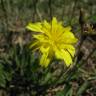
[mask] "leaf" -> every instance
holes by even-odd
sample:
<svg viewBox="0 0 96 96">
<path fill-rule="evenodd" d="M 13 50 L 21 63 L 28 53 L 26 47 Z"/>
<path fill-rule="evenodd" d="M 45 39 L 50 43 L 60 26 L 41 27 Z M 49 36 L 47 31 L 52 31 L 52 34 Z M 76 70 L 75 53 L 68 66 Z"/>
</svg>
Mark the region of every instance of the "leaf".
<svg viewBox="0 0 96 96">
<path fill-rule="evenodd" d="M 89 85 L 89 82 L 87 81 L 85 81 L 80 87 L 77 92 L 77 96 L 81 96 L 81 95 L 86 89 Z"/>
<path fill-rule="evenodd" d="M 65 92 L 64 90 L 62 91 L 57 92 L 56 95 L 57 96 L 72 96 L 73 91 L 71 87 L 69 90 Z"/>
<path fill-rule="evenodd" d="M 64 91 L 60 91 L 56 93 L 56 96 L 64 96 Z"/>
<path fill-rule="evenodd" d="M 72 96 L 73 91 L 71 87 L 66 94 L 66 96 Z"/>
<path fill-rule="evenodd" d="M 46 84 L 52 77 L 52 75 L 49 71 L 46 75 L 47 76 L 42 77 L 45 79 L 42 81 L 42 84 Z"/>
<path fill-rule="evenodd" d="M 64 88 L 64 95 L 62 96 L 72 96 L 73 90 L 72 89 L 72 85 L 68 84 L 66 84 Z"/>
<path fill-rule="evenodd" d="M 3 65 L 0 64 L 0 85 L 1 87 L 5 87 L 6 83 L 5 77 L 5 73 L 3 69 Z"/>
</svg>

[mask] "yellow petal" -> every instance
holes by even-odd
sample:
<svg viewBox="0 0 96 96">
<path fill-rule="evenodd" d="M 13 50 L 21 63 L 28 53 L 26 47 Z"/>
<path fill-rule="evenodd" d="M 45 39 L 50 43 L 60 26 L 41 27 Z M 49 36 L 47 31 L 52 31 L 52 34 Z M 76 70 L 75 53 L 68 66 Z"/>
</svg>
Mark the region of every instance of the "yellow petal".
<svg viewBox="0 0 96 96">
<path fill-rule="evenodd" d="M 73 49 L 69 49 L 71 48 L 67 49 L 69 53 L 70 53 L 73 58 L 75 54 L 75 48 Z"/>
<path fill-rule="evenodd" d="M 52 35 L 56 35 L 55 34 L 57 30 L 58 23 L 56 17 L 53 17 L 52 22 L 52 26 L 51 31 L 52 29 Z"/>
<path fill-rule="evenodd" d="M 65 32 L 67 32 L 65 31 L 70 32 L 72 28 L 70 27 L 72 26 L 67 26 L 69 27 L 64 27 L 63 31 Z"/>
<path fill-rule="evenodd" d="M 49 23 L 45 20 L 44 19 L 43 26 L 44 27 L 47 29 L 50 29 L 51 27 Z"/>
<path fill-rule="evenodd" d="M 73 44 L 77 42 L 78 40 L 74 35 L 72 32 L 66 32 L 68 31 L 64 32 L 61 38 L 61 42 L 62 41 L 66 44 Z"/>
<path fill-rule="evenodd" d="M 41 29 L 43 30 L 45 35 L 50 37 L 51 36 L 50 32 L 51 34 L 51 26 L 45 19 L 44 22 L 42 24 L 43 28 Z"/>
<path fill-rule="evenodd" d="M 43 53 L 47 53 L 48 55 L 49 51 L 49 47 L 45 46 L 41 46 L 40 49 L 41 52 Z"/>
<path fill-rule="evenodd" d="M 28 29 L 35 32 L 43 32 L 42 28 L 42 24 L 39 22 L 35 23 L 30 23 L 25 27 Z"/>
<path fill-rule="evenodd" d="M 57 59 L 61 59 L 65 61 L 63 62 L 65 62 L 66 66 L 70 66 L 72 64 L 72 60 L 71 56 L 67 51 L 63 50 L 58 50 L 58 48 L 55 52 L 55 54 L 57 58 Z"/>
<path fill-rule="evenodd" d="M 34 38 L 38 40 L 42 40 L 40 41 L 44 40 L 44 36 L 41 34 L 36 35 L 38 34 L 36 34 L 32 36 L 34 37 Z"/>
<path fill-rule="evenodd" d="M 33 37 L 39 41 L 39 42 L 43 44 L 44 43 L 48 43 L 48 37 L 41 34 L 37 35 L 33 35 Z"/>
<path fill-rule="evenodd" d="M 56 25 L 57 24 L 57 20 L 56 17 L 53 17 L 52 20 L 52 26 Z"/>
<path fill-rule="evenodd" d="M 40 42 L 35 40 L 33 43 L 32 41 L 29 47 L 31 49 L 33 50 L 31 51 L 35 51 L 40 48 Z"/>
<path fill-rule="evenodd" d="M 50 59 L 48 57 L 48 53 L 44 53 L 41 57 L 40 60 L 40 64 L 41 66 L 46 68 L 49 64 L 50 63 Z"/>
<path fill-rule="evenodd" d="M 59 47 L 61 48 L 59 49 L 64 49 L 68 51 L 71 55 L 73 57 L 74 57 L 75 51 L 75 47 L 72 45 L 65 44 L 61 44 Z"/>
</svg>

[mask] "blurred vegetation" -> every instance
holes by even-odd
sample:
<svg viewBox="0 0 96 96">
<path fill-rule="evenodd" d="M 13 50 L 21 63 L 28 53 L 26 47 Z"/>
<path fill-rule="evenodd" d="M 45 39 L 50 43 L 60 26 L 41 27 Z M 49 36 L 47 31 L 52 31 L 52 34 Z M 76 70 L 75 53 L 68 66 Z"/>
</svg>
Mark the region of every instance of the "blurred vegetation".
<svg viewBox="0 0 96 96">
<path fill-rule="evenodd" d="M 32 53 L 28 46 L 30 42 L 31 38 L 31 34 L 27 29 L 26 31 L 25 27 L 28 23 L 29 22 L 41 21 L 45 19 L 49 21 L 51 20 L 53 16 L 57 16 L 58 20 L 62 20 L 65 26 L 67 25 L 71 25 L 73 29 L 72 29 L 75 34 L 79 39 L 82 29 L 80 23 L 80 8 L 83 8 L 85 17 L 84 16 L 85 23 L 95 24 L 96 22 L 96 0 L 0 0 L 0 90 L 0 96 L 96 96 L 96 42 L 96 28 L 94 28 L 93 32 L 88 31 L 91 34 L 86 35 L 86 31 L 83 37 L 81 39 L 83 38 L 82 46 L 80 46 L 80 49 L 77 58 L 77 62 L 73 61 L 77 64 L 71 68 L 67 68 L 63 66 L 62 62 L 55 61 L 47 68 L 45 69 L 41 68 L 38 64 L 38 54 L 36 53 Z M 56 64 L 59 63 L 61 64 Z"/>
</svg>

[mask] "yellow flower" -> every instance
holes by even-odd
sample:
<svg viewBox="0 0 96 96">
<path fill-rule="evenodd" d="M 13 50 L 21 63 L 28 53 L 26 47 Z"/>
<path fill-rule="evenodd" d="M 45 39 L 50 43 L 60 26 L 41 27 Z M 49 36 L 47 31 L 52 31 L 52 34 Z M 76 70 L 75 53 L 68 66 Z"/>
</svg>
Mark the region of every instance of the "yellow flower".
<svg viewBox="0 0 96 96">
<path fill-rule="evenodd" d="M 40 64 L 41 66 L 46 67 L 47 67 L 52 59 L 53 56 L 54 58 L 54 55 L 57 59 L 64 60 L 64 61 L 66 65 L 66 66 L 70 66 L 72 63 L 72 59 L 74 56 L 75 52 L 75 48 L 73 44 L 75 44 L 77 41 L 77 39 L 71 31 L 71 27 L 63 27 L 62 22 L 58 22 L 54 16 L 51 23 L 50 21 L 50 23 L 45 20 L 43 22 L 31 23 L 30 23 L 25 27 L 30 30 L 35 34 L 32 34 L 32 35 L 35 40 L 35 42 L 34 40 L 30 47 L 40 51 L 42 55 L 41 54 Z"/>
</svg>

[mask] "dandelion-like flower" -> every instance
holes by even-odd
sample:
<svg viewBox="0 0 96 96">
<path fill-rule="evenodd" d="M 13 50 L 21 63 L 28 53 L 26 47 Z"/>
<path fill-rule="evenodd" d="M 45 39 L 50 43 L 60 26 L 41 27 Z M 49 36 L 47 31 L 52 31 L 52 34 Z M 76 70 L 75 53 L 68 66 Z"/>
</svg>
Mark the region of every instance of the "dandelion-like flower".
<svg viewBox="0 0 96 96">
<path fill-rule="evenodd" d="M 41 53 L 42 54 L 40 60 L 40 65 L 44 67 L 47 67 L 50 63 L 50 62 L 54 56 L 58 59 L 63 60 L 64 60 L 64 61 L 66 65 L 66 66 L 70 66 L 72 64 L 72 60 L 74 56 L 75 52 L 75 48 L 74 45 L 77 41 L 77 39 L 71 31 L 71 27 L 63 27 L 63 26 L 62 22 L 58 22 L 56 18 L 54 16 L 51 22 L 47 22 L 45 19 L 43 22 L 31 23 L 30 23 L 25 27 L 30 30 L 35 34 L 32 34 L 32 37 L 36 40 L 34 41 L 33 41 L 30 47 L 36 49 L 34 50 L 39 50 Z"/>
</svg>

